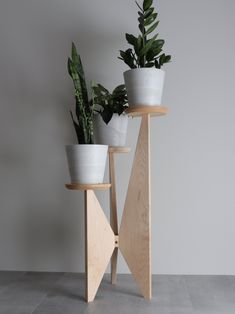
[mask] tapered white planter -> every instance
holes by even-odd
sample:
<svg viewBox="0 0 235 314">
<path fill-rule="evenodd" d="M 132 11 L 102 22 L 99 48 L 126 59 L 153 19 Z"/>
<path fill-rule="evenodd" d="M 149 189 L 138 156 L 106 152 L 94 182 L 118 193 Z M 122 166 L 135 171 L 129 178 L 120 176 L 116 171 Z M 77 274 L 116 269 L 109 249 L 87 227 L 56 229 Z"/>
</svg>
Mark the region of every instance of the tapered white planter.
<svg viewBox="0 0 235 314">
<path fill-rule="evenodd" d="M 140 68 L 136 69 L 132 69 L 124 72 L 124 78 L 127 91 L 128 101 L 130 107 L 139 106 L 152 106 L 161 105 L 162 94 L 163 90 L 165 75 L 165 71 L 160 69 L 152 68 Z"/>
<path fill-rule="evenodd" d="M 123 114 L 119 115 L 116 113 L 114 113 L 109 123 L 107 124 L 104 122 L 100 114 L 95 115 L 94 118 L 94 133 L 95 143 L 99 144 L 103 144 L 116 147 L 121 146 L 125 146 L 128 123 L 128 119 L 127 115 Z"/>
<path fill-rule="evenodd" d="M 81 144 L 76 145 L 67 145 L 66 148 L 67 157 L 70 175 L 71 179 L 71 183 L 88 184 L 94 184 L 103 183 L 107 155 L 108 145 Z"/>
</svg>

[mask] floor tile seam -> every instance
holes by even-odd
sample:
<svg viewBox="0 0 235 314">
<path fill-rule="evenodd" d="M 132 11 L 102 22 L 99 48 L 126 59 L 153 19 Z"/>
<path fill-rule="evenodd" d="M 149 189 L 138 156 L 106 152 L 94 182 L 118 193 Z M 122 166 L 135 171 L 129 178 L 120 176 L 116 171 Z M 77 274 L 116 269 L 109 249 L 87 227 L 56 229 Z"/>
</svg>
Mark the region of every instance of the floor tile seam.
<svg viewBox="0 0 235 314">
<path fill-rule="evenodd" d="M 184 285 L 187 292 L 188 298 L 189 299 L 192 310 L 192 311 L 194 314 L 196 310 L 193 305 L 193 301 L 190 293 L 189 288 L 187 284 L 187 277 L 185 275 L 180 275 L 182 279 L 183 278 Z"/>
<path fill-rule="evenodd" d="M 13 279 L 10 283 L 6 285 L 7 286 L 1 289 L 0 290 L 0 297 L 1 295 L 1 294 L 5 292 L 7 289 L 16 284 L 17 284 L 17 282 L 20 278 L 20 280 L 25 276 L 27 272 L 23 272 L 20 276 L 19 274 L 19 278 L 18 276 L 17 279 Z"/>
<path fill-rule="evenodd" d="M 55 280 L 54 284 L 53 282 L 53 288 L 52 286 L 50 290 L 49 288 L 49 292 L 48 290 L 46 294 L 45 292 L 45 295 L 41 298 L 40 302 L 35 305 L 32 310 L 29 314 L 33 314 L 37 309 L 46 299 L 53 290 L 54 290 L 55 286 L 59 280 L 63 277 L 65 273 L 61 273 L 61 276 Z"/>
</svg>

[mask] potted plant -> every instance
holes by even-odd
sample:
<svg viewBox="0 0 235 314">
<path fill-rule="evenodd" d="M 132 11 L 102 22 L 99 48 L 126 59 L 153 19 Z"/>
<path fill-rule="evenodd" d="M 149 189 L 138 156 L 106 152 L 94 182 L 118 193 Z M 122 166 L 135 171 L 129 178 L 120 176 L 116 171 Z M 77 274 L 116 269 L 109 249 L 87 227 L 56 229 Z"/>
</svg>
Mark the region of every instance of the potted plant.
<svg viewBox="0 0 235 314">
<path fill-rule="evenodd" d="M 126 90 L 124 84 L 118 86 L 110 93 L 105 87 L 100 84 L 96 84 L 98 85 L 92 87 L 94 97 L 93 100 L 96 107 L 95 111 L 98 113 L 94 116 L 94 126 L 95 142 L 101 144 L 106 144 L 110 146 L 125 146 L 127 129 L 128 123 L 128 118 L 124 111 L 128 107 L 127 100 L 127 95 Z"/>
<path fill-rule="evenodd" d="M 74 145 L 67 145 L 66 150 L 70 174 L 72 183 L 87 184 L 95 184 L 103 182 L 108 146 L 106 145 L 95 145 L 94 141 L 93 122 L 94 106 L 92 98 L 89 100 L 85 77 L 81 59 L 77 52 L 75 45 L 72 42 L 71 58 L 68 58 L 68 71 L 73 81 L 76 106 L 75 105 L 76 121 L 71 110 L 70 112 L 72 120 L 77 136 L 78 144 Z"/>
<path fill-rule="evenodd" d="M 157 19 L 158 14 L 152 6 L 152 0 L 144 0 L 142 7 L 136 2 L 139 9 L 138 14 L 139 29 L 141 34 L 136 37 L 130 34 L 126 34 L 126 41 L 134 48 L 130 48 L 124 51 L 121 50 L 118 58 L 124 61 L 131 69 L 123 73 L 128 97 L 128 102 L 130 107 L 137 106 L 147 106 L 160 105 L 161 101 L 164 82 L 165 72 L 160 68 L 166 63 L 170 62 L 171 56 L 161 52 L 164 45 L 164 40 L 158 38 L 158 34 L 156 34 L 151 38 L 149 38 L 150 34 L 155 31 L 159 23 Z"/>
</svg>

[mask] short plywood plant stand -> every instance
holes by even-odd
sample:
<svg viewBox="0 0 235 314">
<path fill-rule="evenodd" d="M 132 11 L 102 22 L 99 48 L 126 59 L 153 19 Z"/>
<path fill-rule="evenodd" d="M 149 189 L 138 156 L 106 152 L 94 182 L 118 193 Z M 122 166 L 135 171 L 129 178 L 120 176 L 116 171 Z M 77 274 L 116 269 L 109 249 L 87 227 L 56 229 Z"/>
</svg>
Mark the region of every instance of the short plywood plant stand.
<svg viewBox="0 0 235 314">
<path fill-rule="evenodd" d="M 93 301 L 107 266 L 111 258 L 111 282 L 116 284 L 118 247 L 123 255 L 126 262 L 138 285 L 143 296 L 147 299 L 151 299 L 152 295 L 151 270 L 151 237 L 150 186 L 150 116 L 162 116 L 167 113 L 167 108 L 160 106 L 142 106 L 144 107 L 129 108 L 126 113 L 133 117 L 141 117 L 141 124 L 126 199 L 119 231 L 118 226 L 115 176 L 114 157 L 114 153 L 128 153 L 130 149 L 126 147 L 109 147 L 109 170 L 110 184 L 85 185 L 73 184 L 67 184 L 66 188 L 76 190 L 84 190 L 85 198 L 85 224 L 86 276 L 86 298 L 87 302 Z M 110 188 L 110 225 L 95 195 L 94 190 Z"/>
</svg>

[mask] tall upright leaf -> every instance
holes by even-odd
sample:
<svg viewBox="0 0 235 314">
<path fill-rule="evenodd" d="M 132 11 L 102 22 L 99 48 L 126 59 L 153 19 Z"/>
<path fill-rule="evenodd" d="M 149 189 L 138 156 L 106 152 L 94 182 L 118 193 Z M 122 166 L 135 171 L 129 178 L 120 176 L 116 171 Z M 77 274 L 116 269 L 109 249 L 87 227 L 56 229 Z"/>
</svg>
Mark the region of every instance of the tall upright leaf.
<svg viewBox="0 0 235 314">
<path fill-rule="evenodd" d="M 75 110 L 77 118 L 76 122 L 74 118 L 71 111 L 71 116 L 76 133 L 78 141 L 78 143 L 83 144 L 89 144 L 93 143 L 93 121 L 92 123 L 93 108 L 88 98 L 87 86 L 86 85 L 84 72 L 80 56 L 77 52 L 76 46 L 72 42 L 71 56 L 68 60 L 67 64 L 68 72 L 71 77 L 73 81 L 75 92 L 74 92 L 76 104 L 75 102 Z"/>
</svg>

